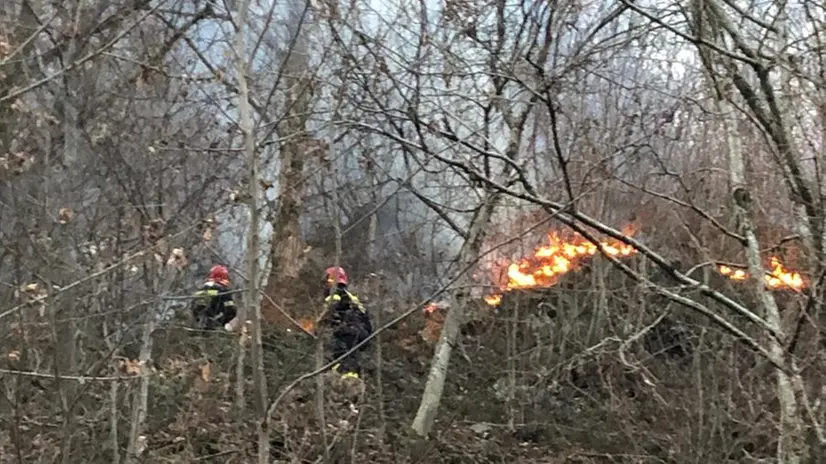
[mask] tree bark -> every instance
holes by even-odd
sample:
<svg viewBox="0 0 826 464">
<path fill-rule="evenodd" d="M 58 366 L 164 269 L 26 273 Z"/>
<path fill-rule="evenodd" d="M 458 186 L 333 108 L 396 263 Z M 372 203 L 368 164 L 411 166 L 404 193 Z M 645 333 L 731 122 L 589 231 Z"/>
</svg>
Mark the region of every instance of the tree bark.
<svg viewBox="0 0 826 464">
<path fill-rule="evenodd" d="M 277 131 L 279 138 L 283 140 L 278 151 L 280 157 L 277 202 L 275 213 L 271 220 L 273 230 L 270 252 L 271 267 L 265 293 L 274 298 L 291 296 L 287 289 L 291 287 L 290 281 L 296 281 L 303 266 L 304 247 L 300 223 L 304 208 L 303 197 L 305 189 L 304 169 L 305 161 L 316 153 L 323 159 L 325 154 L 318 151 L 323 144 L 307 135 L 307 121 L 310 115 L 312 97 L 312 76 L 308 75 L 309 65 L 305 41 L 302 35 L 298 35 L 281 72 L 288 91 L 284 102 L 286 115 L 278 126 Z M 266 305 L 265 310 L 265 319 L 269 322 L 280 321 L 282 316 L 276 309 Z M 300 28 L 301 24 L 294 26 Z"/>
</svg>

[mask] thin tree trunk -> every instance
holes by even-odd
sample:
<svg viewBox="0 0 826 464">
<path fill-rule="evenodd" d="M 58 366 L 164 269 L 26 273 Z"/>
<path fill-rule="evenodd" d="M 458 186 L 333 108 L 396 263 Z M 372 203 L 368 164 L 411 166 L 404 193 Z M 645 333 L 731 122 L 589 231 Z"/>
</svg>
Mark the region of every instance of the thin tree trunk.
<svg viewBox="0 0 826 464">
<path fill-rule="evenodd" d="M 156 311 L 146 311 L 139 360 L 141 368 L 141 377 L 138 390 L 133 396 L 129 439 L 124 464 L 131 464 L 137 462 L 145 449 L 146 439 L 142 434 L 144 429 L 148 406 L 149 386 L 151 378 L 149 374 L 153 341 L 152 334 L 155 328 Z M 158 299 L 155 307 L 160 304 L 162 300 Z"/>
<path fill-rule="evenodd" d="M 518 354 L 517 342 L 519 319 L 519 313 L 520 299 L 518 295 L 517 296 L 510 322 L 506 321 L 507 334 L 507 346 L 508 378 L 509 382 L 507 403 L 508 401 L 508 428 L 510 432 L 515 432 L 516 414 L 516 391 L 517 387 L 516 364 L 517 352 Z"/>
<path fill-rule="evenodd" d="M 120 464 L 120 454 L 118 428 L 119 409 L 118 406 L 118 391 L 119 383 L 116 381 L 112 381 L 110 385 L 110 445 L 112 449 L 112 464 Z"/>
<path fill-rule="evenodd" d="M 316 412 L 319 425 L 319 430 L 322 438 L 323 460 L 325 464 L 330 462 L 330 455 L 329 442 L 327 434 L 325 407 L 325 390 L 324 377 L 320 375 L 315 378 L 316 384 Z M 315 361 L 315 370 L 320 369 L 324 364 L 325 353 L 323 337 L 319 336 L 316 340 Z"/>
<path fill-rule="evenodd" d="M 249 0 L 241 0 L 238 9 L 237 22 L 234 43 L 237 79 L 239 90 L 239 126 L 243 135 L 245 156 L 248 164 L 248 177 L 247 181 L 249 208 L 249 219 L 246 256 L 247 290 L 246 294 L 247 312 L 252 314 L 253 343 L 252 348 L 253 374 L 257 417 L 256 426 L 259 464 L 268 464 L 270 460 L 269 434 L 266 426 L 268 399 L 267 381 L 264 366 L 262 340 L 262 323 L 259 288 L 260 229 L 259 231 L 261 194 L 259 183 L 259 168 L 256 150 L 255 129 L 247 79 L 248 64 L 246 53 L 244 36 L 248 18 Z"/>
<path fill-rule="evenodd" d="M 378 205 L 378 191 L 375 168 L 373 159 L 368 159 L 367 164 L 367 173 L 370 180 L 371 192 L 371 205 L 374 209 L 370 216 L 368 225 L 367 252 L 368 261 L 372 270 L 377 264 L 376 246 L 378 219 L 376 206 Z M 383 386 L 383 367 L 382 334 L 380 333 L 374 338 L 376 362 L 376 387 L 377 407 L 379 418 L 379 424 L 377 432 L 378 442 L 383 445 L 386 432 L 386 416 L 384 407 Z M 381 327 L 381 316 L 382 308 L 374 307 L 372 313 L 373 320 L 375 327 Z M 378 295 L 378 288 L 381 284 L 377 277 L 372 277 L 370 281 L 370 290 L 372 295 Z"/>
<path fill-rule="evenodd" d="M 235 368 L 236 372 L 235 397 L 235 414 L 238 419 L 243 418 L 246 407 L 245 390 L 245 380 L 244 371 L 246 356 L 246 344 L 249 336 L 246 332 L 249 326 L 245 323 L 246 319 L 242 319 L 239 329 L 241 332 L 239 339 L 237 356 Z"/>
<path fill-rule="evenodd" d="M 751 217 L 750 193 L 747 186 L 744 157 L 738 136 L 731 122 L 724 119 L 722 123 L 724 127 L 729 159 L 730 185 L 733 202 L 734 213 L 740 223 L 742 234 L 746 240 L 746 254 L 749 272 L 752 277 L 753 287 L 758 297 L 767 322 L 783 338 L 784 331 L 779 309 L 774 297 L 765 287 L 764 270 L 760 253 L 760 247 Z M 778 369 L 776 373 L 777 379 L 777 394 L 780 407 L 780 437 L 778 441 L 777 457 L 780 464 L 798 464 L 805 460 L 806 453 L 803 438 L 803 424 L 791 380 L 787 374 Z M 781 361 L 785 356 L 785 351 L 781 343 L 772 337 L 769 341 L 771 354 Z M 733 109 L 726 100 L 718 100 L 719 107 L 724 116 L 733 114 Z"/>
<path fill-rule="evenodd" d="M 112 464 L 120 464 L 119 423 L 119 415 L 120 409 L 118 404 L 119 390 L 119 381 L 112 381 L 110 385 L 110 445 L 112 452 Z M 114 335 L 109 333 L 107 319 L 104 315 L 103 326 L 103 330 L 104 340 L 108 349 L 115 354 L 117 347 L 120 345 L 122 332 L 118 327 Z M 102 294 L 106 286 L 106 279 L 101 277 L 96 285 L 96 294 Z M 103 310 L 100 298 L 94 298 L 95 314 L 103 314 Z M 96 271 L 100 271 L 103 267 L 103 263 L 99 262 L 96 265 Z M 113 370 L 117 371 L 117 365 L 113 363 Z"/>
<path fill-rule="evenodd" d="M 435 352 L 432 362 L 428 378 L 419 408 L 412 424 L 412 429 L 421 437 L 427 437 L 432 429 L 441 401 L 449 363 L 453 348 L 457 341 L 461 325 L 464 321 L 467 302 L 463 290 L 461 294 L 455 295 L 448 311 Z M 458 261 L 460 269 L 478 260 L 485 235 L 495 208 L 501 195 L 494 193 L 488 193 L 477 215 L 473 220 L 468 237 L 460 251 Z M 468 279 L 466 274 L 458 281 L 461 287 L 465 287 Z"/>
</svg>

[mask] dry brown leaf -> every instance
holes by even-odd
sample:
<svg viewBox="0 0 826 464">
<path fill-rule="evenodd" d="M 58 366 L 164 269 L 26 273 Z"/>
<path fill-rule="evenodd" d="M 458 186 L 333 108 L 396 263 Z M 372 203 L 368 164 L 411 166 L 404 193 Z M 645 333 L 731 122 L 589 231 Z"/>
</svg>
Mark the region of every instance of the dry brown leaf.
<svg viewBox="0 0 826 464">
<path fill-rule="evenodd" d="M 20 357 L 20 352 L 16 350 L 13 350 L 9 352 L 7 356 L 9 361 L 14 362 L 19 361 Z"/>
<path fill-rule="evenodd" d="M 30 283 L 23 286 L 18 294 L 22 293 L 28 297 L 28 303 L 38 303 L 38 308 L 37 310 L 40 317 L 44 317 L 46 308 L 45 301 L 47 294 L 45 290 L 37 283 Z"/>
<path fill-rule="evenodd" d="M 67 224 L 71 222 L 73 218 L 74 214 L 72 208 L 61 208 L 59 211 L 59 220 L 60 224 Z"/>
<path fill-rule="evenodd" d="M 182 248 L 174 248 L 171 253 L 169 258 L 167 261 L 167 265 L 174 267 L 179 270 L 182 270 L 188 263 L 186 256 Z"/>
<path fill-rule="evenodd" d="M 204 241 L 211 241 L 213 237 L 213 232 L 211 228 L 206 228 L 203 233 L 202 237 Z"/>
<path fill-rule="evenodd" d="M 210 381 L 211 369 L 211 361 L 207 361 L 207 363 L 202 366 L 201 367 L 201 378 L 204 382 L 208 382 Z"/>
<path fill-rule="evenodd" d="M 31 168 L 34 163 L 34 157 L 26 155 L 25 153 L 19 152 L 0 157 L 0 170 L 8 171 L 14 174 L 21 174 Z"/>
<path fill-rule="evenodd" d="M 15 321 L 10 324 L 9 327 L 14 334 L 19 336 L 19 335 L 23 334 L 23 331 L 19 322 Z"/>
<path fill-rule="evenodd" d="M 141 362 L 137 360 L 128 360 L 128 359 L 121 362 L 121 367 L 124 372 L 129 375 L 140 375 L 142 372 L 141 366 Z"/>
</svg>

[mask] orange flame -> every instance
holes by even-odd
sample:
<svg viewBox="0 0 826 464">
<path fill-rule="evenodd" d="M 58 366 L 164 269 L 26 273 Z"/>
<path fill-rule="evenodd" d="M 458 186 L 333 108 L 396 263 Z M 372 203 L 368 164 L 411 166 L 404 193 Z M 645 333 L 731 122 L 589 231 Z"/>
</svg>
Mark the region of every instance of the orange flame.
<svg viewBox="0 0 826 464">
<path fill-rule="evenodd" d="M 805 287 L 805 283 L 800 273 L 787 270 L 777 257 L 771 257 L 771 264 L 772 270 L 764 276 L 766 286 L 772 289 L 783 288 L 790 288 L 796 290 L 800 290 Z M 728 266 L 720 265 L 719 268 L 720 273 L 734 280 L 742 281 L 747 279 L 748 275 L 744 270 L 740 269 L 734 270 Z"/>
<path fill-rule="evenodd" d="M 619 258 L 631 256 L 637 253 L 636 249 L 619 241 L 603 242 L 597 245 L 580 236 L 576 236 L 570 240 L 563 240 L 554 232 L 548 235 L 549 244 L 536 248 L 532 255 L 509 263 L 499 263 L 494 266 L 498 271 L 495 280 L 499 290 L 484 297 L 486 304 L 495 307 L 502 303 L 503 294 L 517 289 L 546 288 L 555 285 L 562 276 L 575 269 L 586 259 L 596 255 L 600 247 L 608 254 Z M 765 278 L 766 284 L 770 289 L 789 288 L 800 291 L 805 285 L 801 274 L 787 270 L 777 257 L 771 257 L 771 271 L 767 271 Z M 721 274 L 735 281 L 744 281 L 749 275 L 743 270 L 721 265 L 717 268 Z"/>
<path fill-rule="evenodd" d="M 315 328 L 315 321 L 311 318 L 302 318 L 297 321 L 300 326 L 306 331 L 312 333 L 314 333 L 313 332 Z"/>
<path fill-rule="evenodd" d="M 548 237 L 548 244 L 537 248 L 532 255 L 509 264 L 503 282 L 499 285 L 500 292 L 485 296 L 486 303 L 494 307 L 501 303 L 503 293 L 517 289 L 548 287 L 553 286 L 560 277 L 575 269 L 583 259 L 597 254 L 600 247 L 606 253 L 613 256 L 622 257 L 630 256 L 636 253 L 635 248 L 618 241 L 610 242 L 602 242 L 597 245 L 580 236 L 575 237 L 569 241 L 564 241 L 555 233 L 550 233 Z M 500 264 L 499 268 L 505 268 Z"/>
<path fill-rule="evenodd" d="M 501 302 L 502 298 L 502 294 L 495 294 L 493 295 L 485 296 L 484 298 L 487 304 L 491 306 L 498 306 Z"/>
</svg>

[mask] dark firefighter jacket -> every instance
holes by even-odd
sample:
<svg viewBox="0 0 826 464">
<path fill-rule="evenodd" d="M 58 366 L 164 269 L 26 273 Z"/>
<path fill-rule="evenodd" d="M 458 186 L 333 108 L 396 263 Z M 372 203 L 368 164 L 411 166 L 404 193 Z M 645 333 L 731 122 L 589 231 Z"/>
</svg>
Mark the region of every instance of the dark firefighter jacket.
<svg viewBox="0 0 826 464">
<path fill-rule="evenodd" d="M 195 298 L 192 307 L 192 313 L 195 320 L 199 327 L 203 329 L 210 330 L 221 327 L 234 319 L 237 314 L 237 309 L 229 288 L 214 281 L 207 281 L 195 294 Z"/>
<path fill-rule="evenodd" d="M 366 309 L 357 296 L 351 293 L 346 288 L 339 288 L 332 294 L 325 298 L 325 305 L 330 308 L 322 322 L 328 325 L 332 328 L 334 336 L 347 333 L 358 334 L 359 341 L 371 335 L 373 331 L 372 323 Z"/>
</svg>

